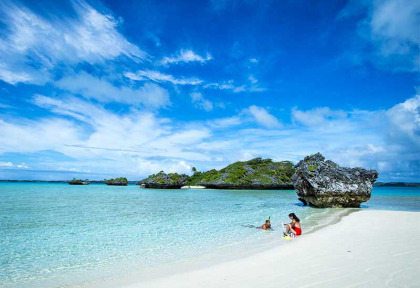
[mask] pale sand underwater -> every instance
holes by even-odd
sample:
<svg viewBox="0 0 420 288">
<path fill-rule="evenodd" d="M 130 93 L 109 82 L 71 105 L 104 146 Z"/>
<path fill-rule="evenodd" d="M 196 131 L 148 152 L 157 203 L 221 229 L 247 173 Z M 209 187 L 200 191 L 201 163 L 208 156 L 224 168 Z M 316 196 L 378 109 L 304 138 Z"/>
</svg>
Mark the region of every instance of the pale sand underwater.
<svg viewBox="0 0 420 288">
<path fill-rule="evenodd" d="M 420 287 L 420 212 L 390 211 L 362 210 L 343 218 L 340 222 L 308 235 L 304 235 L 294 240 L 279 239 L 278 241 L 289 241 L 284 245 L 274 246 L 266 251 L 243 258 L 217 264 L 210 264 L 206 267 L 195 270 L 172 272 L 166 275 L 163 270 L 159 277 L 146 281 L 139 279 L 132 279 L 128 282 L 111 284 L 110 286 L 130 288 L 143 287 L 321 287 Z"/>
</svg>

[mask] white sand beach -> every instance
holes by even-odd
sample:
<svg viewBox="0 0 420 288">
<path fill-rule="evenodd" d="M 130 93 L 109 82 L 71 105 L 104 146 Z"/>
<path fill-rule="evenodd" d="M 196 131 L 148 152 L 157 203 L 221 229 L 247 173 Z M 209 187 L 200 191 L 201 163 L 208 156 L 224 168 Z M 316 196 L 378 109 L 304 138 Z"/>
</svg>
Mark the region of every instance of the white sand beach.
<svg viewBox="0 0 420 288">
<path fill-rule="evenodd" d="M 167 275 L 163 273 L 159 278 L 146 281 L 139 279 L 131 284 L 117 285 L 125 288 L 146 287 L 420 287 L 420 213 L 412 212 L 361 210 L 343 218 L 340 222 L 315 232 L 289 241 L 270 250 L 243 258 L 218 264 L 210 264 L 206 267 Z M 287 240 L 279 239 L 279 243 Z"/>
</svg>

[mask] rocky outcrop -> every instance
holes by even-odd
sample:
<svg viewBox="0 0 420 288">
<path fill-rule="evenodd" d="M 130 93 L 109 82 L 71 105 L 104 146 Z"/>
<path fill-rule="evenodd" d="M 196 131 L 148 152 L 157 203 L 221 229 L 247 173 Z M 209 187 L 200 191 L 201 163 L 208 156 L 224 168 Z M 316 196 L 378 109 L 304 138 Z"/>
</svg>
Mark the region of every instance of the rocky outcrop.
<svg viewBox="0 0 420 288">
<path fill-rule="evenodd" d="M 179 189 L 183 186 L 187 185 L 188 176 L 184 174 L 171 173 L 167 174 L 162 171 L 157 174 L 150 175 L 149 177 L 140 181 L 135 184 L 139 185 L 143 188 L 166 189 Z"/>
<path fill-rule="evenodd" d="M 351 168 L 341 167 L 335 163 L 329 160 L 325 161 L 325 158 L 319 153 L 306 157 L 295 166 L 296 170 L 292 180 L 298 196 L 302 202 L 306 201 L 311 205 L 319 207 L 359 207 L 361 203 L 370 199 L 372 187 L 378 176 L 377 170 L 368 170 L 361 168 Z"/>
</svg>

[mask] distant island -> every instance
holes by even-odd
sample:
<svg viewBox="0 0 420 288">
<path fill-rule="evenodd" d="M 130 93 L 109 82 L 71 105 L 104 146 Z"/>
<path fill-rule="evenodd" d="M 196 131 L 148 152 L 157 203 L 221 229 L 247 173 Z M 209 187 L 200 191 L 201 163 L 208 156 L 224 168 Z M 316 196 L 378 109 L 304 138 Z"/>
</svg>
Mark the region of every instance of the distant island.
<svg viewBox="0 0 420 288">
<path fill-rule="evenodd" d="M 420 187 L 420 183 L 412 182 L 377 182 L 372 186 L 377 187 Z"/>
<path fill-rule="evenodd" d="M 161 171 L 159 173 L 151 175 L 145 179 L 137 182 L 136 185 L 140 185 L 143 188 L 170 189 L 179 189 L 184 186 L 188 185 L 190 177 L 185 174 L 171 173 L 167 174 Z"/>
<path fill-rule="evenodd" d="M 294 164 L 290 161 L 275 162 L 270 159 L 257 158 L 247 161 L 239 161 L 219 170 L 213 169 L 206 172 L 198 172 L 194 166 L 192 169 L 193 175 L 189 176 L 185 174 L 171 173 L 167 174 L 161 171 L 157 174 L 153 174 L 137 183 L 137 185 L 146 188 L 169 189 L 178 189 L 184 186 L 205 186 L 206 188 L 221 189 L 254 189 L 258 190 L 273 189 L 294 189 L 291 179 L 295 171 Z"/>
<path fill-rule="evenodd" d="M 104 182 L 106 185 L 115 186 L 126 186 L 128 185 L 128 181 L 127 178 L 123 177 L 119 177 L 117 178 L 109 179 L 105 179 Z"/>
<path fill-rule="evenodd" d="M 85 181 L 84 181 L 80 179 L 73 178 L 73 179 L 67 182 L 71 185 L 89 185 L 90 183 L 87 178 Z"/>
</svg>

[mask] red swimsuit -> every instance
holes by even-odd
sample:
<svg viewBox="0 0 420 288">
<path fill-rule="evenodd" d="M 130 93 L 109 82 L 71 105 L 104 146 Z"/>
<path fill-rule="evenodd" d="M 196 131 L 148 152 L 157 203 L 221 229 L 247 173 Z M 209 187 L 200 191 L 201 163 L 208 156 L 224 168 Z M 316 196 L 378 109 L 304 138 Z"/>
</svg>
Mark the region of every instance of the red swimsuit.
<svg viewBox="0 0 420 288">
<path fill-rule="evenodd" d="M 297 227 L 293 227 L 293 228 L 295 231 L 297 236 L 301 235 L 302 233 L 302 232 L 301 228 Z"/>
</svg>

